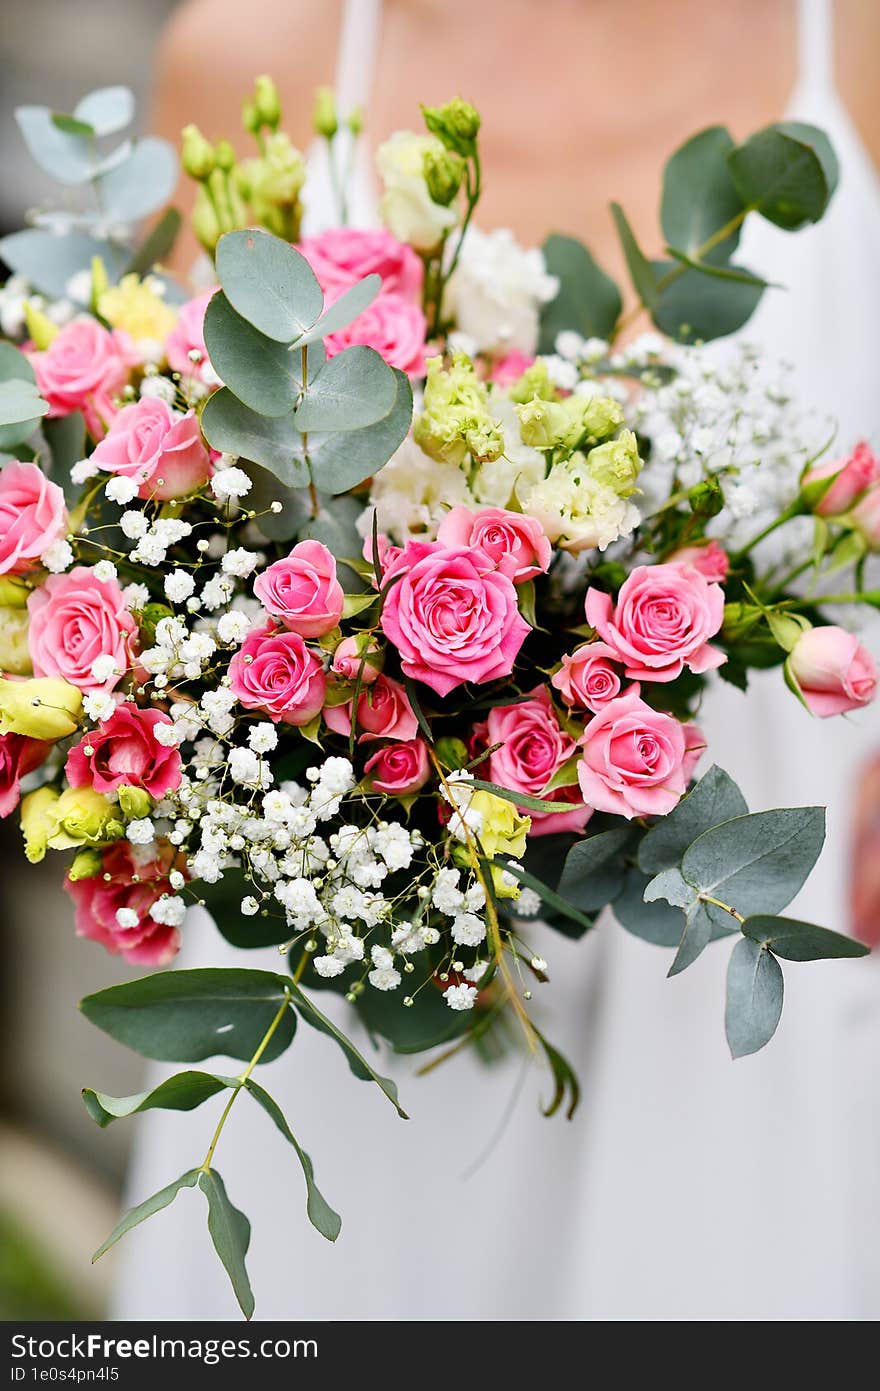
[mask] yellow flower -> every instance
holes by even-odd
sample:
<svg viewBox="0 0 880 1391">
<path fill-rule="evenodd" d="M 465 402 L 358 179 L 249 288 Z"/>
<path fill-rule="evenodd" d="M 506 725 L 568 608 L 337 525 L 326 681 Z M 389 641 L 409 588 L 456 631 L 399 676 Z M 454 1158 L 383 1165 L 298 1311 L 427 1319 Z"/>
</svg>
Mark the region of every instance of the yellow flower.
<svg viewBox="0 0 880 1391">
<path fill-rule="evenodd" d="M 531 818 L 519 813 L 513 804 L 486 791 L 478 790 L 473 793 L 470 803 L 470 810 L 480 813 L 482 823 L 478 838 L 487 858 L 492 859 L 499 854 L 518 858 L 525 853 L 527 835 L 531 825 Z"/>
<path fill-rule="evenodd" d="M 84 849 L 77 853 L 68 871 L 67 878 L 71 883 L 94 877 L 103 871 L 103 858 L 99 850 L 93 849 Z"/>
<path fill-rule="evenodd" d="M 124 276 L 118 285 L 103 291 L 98 298 L 97 310 L 112 327 L 126 331 L 134 341 L 153 340 L 162 343 L 174 328 L 177 320 L 176 314 L 151 287 L 149 280 L 141 281 L 135 273 Z"/>
<path fill-rule="evenodd" d="M 82 707 L 82 692 L 60 678 L 37 678 L 29 680 L 15 680 L 0 678 L 0 734 L 14 733 L 49 742 L 67 737 L 76 731 Z"/>
<path fill-rule="evenodd" d="M 44 858 L 50 835 L 55 828 L 55 820 L 51 813 L 55 804 L 59 799 L 59 793 L 54 787 L 44 786 L 22 797 L 20 808 L 20 821 L 24 841 L 26 858 L 32 863 L 37 863 Z"/>
<path fill-rule="evenodd" d="M 0 670 L 19 676 L 32 674 L 32 666 L 28 644 L 29 615 L 25 608 L 0 606 Z"/>
<path fill-rule="evenodd" d="M 119 808 L 126 820 L 142 819 L 149 816 L 153 808 L 153 800 L 143 788 L 126 785 L 119 787 Z"/>
<path fill-rule="evenodd" d="M 51 823 L 47 843 L 52 849 L 66 849 L 118 839 L 125 833 L 118 806 L 91 788 L 66 789 L 46 811 L 46 816 Z"/>
</svg>

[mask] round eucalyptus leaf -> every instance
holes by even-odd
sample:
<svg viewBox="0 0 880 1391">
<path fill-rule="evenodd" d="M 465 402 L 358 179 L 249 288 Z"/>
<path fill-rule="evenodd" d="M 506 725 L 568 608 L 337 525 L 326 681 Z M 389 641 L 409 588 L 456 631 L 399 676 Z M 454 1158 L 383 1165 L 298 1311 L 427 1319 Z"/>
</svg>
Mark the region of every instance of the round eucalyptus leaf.
<svg viewBox="0 0 880 1391">
<path fill-rule="evenodd" d="M 236 455 L 259 465 L 288 487 L 301 488 L 309 484 L 309 470 L 302 457 L 302 437 L 294 425 L 292 411 L 286 415 L 274 417 L 259 414 L 243 404 L 228 388 L 223 388 L 211 396 L 203 409 L 201 423 L 203 433 L 213 447 L 231 455 Z"/>
<path fill-rule="evenodd" d="M 621 926 L 634 935 L 655 945 L 669 947 L 678 946 L 685 927 L 685 919 L 681 909 L 661 900 L 647 903 L 642 896 L 650 878 L 633 867 L 628 871 L 623 888 L 612 904 L 612 913 Z"/>
<path fill-rule="evenodd" d="M 337 332 L 346 327 L 362 313 L 373 301 L 381 290 L 382 280 L 378 274 L 370 274 L 341 295 L 326 312 L 295 344 L 299 347 L 319 341 L 328 335 Z"/>
<path fill-rule="evenodd" d="M 545 242 L 542 248 L 548 273 L 559 279 L 559 289 L 555 298 L 542 308 L 541 318 L 539 352 L 554 353 L 557 335 L 562 331 L 571 330 L 586 338 L 594 337 L 610 339 L 622 311 L 621 295 L 616 283 L 605 273 L 582 242 L 570 237 L 553 233 Z"/>
<path fill-rule="evenodd" d="M 727 1037 L 732 1056 L 736 1058 L 754 1053 L 765 1045 L 776 1030 L 783 1006 L 784 988 L 782 970 L 772 954 L 748 938 L 741 938 L 734 947 L 728 968 L 725 1021 Z"/>
<path fill-rule="evenodd" d="M 822 927 L 802 921 L 766 915 L 756 915 L 748 918 L 742 926 L 742 933 L 759 944 L 770 948 L 775 955 L 794 961 L 860 957 L 868 954 L 868 947 L 856 940 Z"/>
<path fill-rule="evenodd" d="M 205 340 L 212 365 L 220 378 L 239 400 L 254 411 L 267 416 L 278 417 L 288 415 L 295 406 L 300 390 L 298 355 L 290 353 L 284 345 L 262 333 L 234 310 L 223 293 L 217 292 L 210 301 L 205 315 L 204 328 Z"/>
<path fill-rule="evenodd" d="M 729 335 L 743 326 L 755 311 L 763 293 L 763 284 L 753 279 L 720 278 L 710 273 L 688 268 L 678 275 L 668 286 L 657 291 L 656 301 L 651 311 L 654 322 L 661 331 L 676 341 L 687 343 L 712 340 Z M 658 282 L 678 265 L 673 261 L 657 261 L 652 264 Z"/>
<path fill-rule="evenodd" d="M 34 384 L 36 380 L 33 368 L 25 355 L 12 343 L 0 341 L 0 382 L 19 381 Z"/>
<path fill-rule="evenodd" d="M 406 374 L 396 369 L 391 369 L 396 380 L 396 393 L 394 403 L 388 414 L 373 424 L 357 430 L 314 436 L 308 441 L 312 475 L 319 489 L 328 494 L 341 494 L 378 472 L 396 451 L 406 436 L 412 417 L 412 390 Z"/>
<path fill-rule="evenodd" d="M 104 136 L 115 133 L 131 124 L 135 113 L 135 104 L 132 92 L 126 86 L 109 86 L 92 91 L 78 103 L 72 114 L 76 120 L 90 125 L 97 136 Z"/>
<path fill-rule="evenodd" d="M 93 144 L 85 134 L 75 134 L 61 128 L 53 121 L 51 108 L 43 106 L 23 106 L 16 109 L 15 116 L 29 153 L 41 168 L 59 182 L 70 185 L 82 184 L 92 178 L 96 161 Z"/>
<path fill-rule="evenodd" d="M 218 278 L 227 298 L 240 315 L 267 337 L 281 343 L 290 343 L 298 339 L 315 324 L 323 309 L 323 295 L 316 277 L 304 256 L 288 243 L 264 231 L 247 230 L 226 233 L 217 244 L 216 265 Z"/>
<path fill-rule="evenodd" d="M 777 126 L 769 126 L 733 150 L 729 156 L 729 167 L 738 192 L 744 202 L 776 225 L 787 230 L 795 230 L 822 217 L 833 191 L 818 153 L 811 145 L 786 133 Z"/>
<path fill-rule="evenodd" d="M 121 222 L 135 222 L 161 206 L 171 197 L 177 181 L 178 163 L 176 154 L 169 142 L 152 137 L 137 141 L 128 158 L 101 174 L 99 182 L 104 214 Z"/>
<path fill-rule="evenodd" d="M 747 814 L 748 808 L 744 797 L 728 774 L 714 765 L 667 816 L 660 818 L 644 837 L 639 845 L 638 860 L 640 868 L 647 874 L 655 874 L 680 862 L 689 845 L 708 829 L 732 818 Z"/>
<path fill-rule="evenodd" d="M 36 289 L 50 298 L 68 297 L 67 284 L 78 272 L 89 269 L 95 256 L 101 258 L 111 279 L 116 279 L 124 270 L 128 255 L 125 249 L 109 241 L 92 237 L 84 233 L 74 232 L 61 236 L 41 228 L 28 228 L 0 239 L 0 255 L 14 273 L 20 274 Z"/>
<path fill-rule="evenodd" d="M 661 207 L 661 226 L 668 245 L 694 256 L 705 242 L 742 211 L 744 205 L 731 175 L 727 157 L 736 146 L 728 131 L 723 126 L 713 126 L 692 137 L 673 154 L 665 166 Z M 727 262 L 735 250 L 740 237 L 738 229 L 702 258 L 715 263 Z"/>
<path fill-rule="evenodd" d="M 710 896 L 734 908 L 745 917 L 755 914 L 774 914 L 786 906 L 803 885 L 821 850 L 825 833 L 825 814 L 821 807 L 779 809 L 734 818 L 705 832 L 685 852 L 680 866 L 684 880 L 701 894 Z"/>
<path fill-rule="evenodd" d="M 374 349 L 359 345 L 344 350 L 330 359 L 309 387 L 295 414 L 295 423 L 301 432 L 350 431 L 361 429 L 385 418 L 392 410 L 397 399 L 398 387 L 394 372 Z"/>
<path fill-rule="evenodd" d="M 826 132 L 820 128 L 807 123 L 796 121 L 784 121 L 777 124 L 776 128 L 785 134 L 811 147 L 822 165 L 829 191 L 829 197 L 835 192 L 838 185 L 840 173 L 839 162 L 833 146 Z"/>
</svg>

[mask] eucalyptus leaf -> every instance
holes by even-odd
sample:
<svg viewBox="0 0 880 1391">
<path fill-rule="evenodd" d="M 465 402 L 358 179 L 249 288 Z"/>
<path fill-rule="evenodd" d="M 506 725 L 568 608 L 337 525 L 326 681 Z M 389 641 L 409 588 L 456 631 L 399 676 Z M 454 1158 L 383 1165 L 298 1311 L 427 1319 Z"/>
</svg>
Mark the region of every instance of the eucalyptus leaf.
<svg viewBox="0 0 880 1391">
<path fill-rule="evenodd" d="M 653 310 L 657 300 L 656 277 L 651 263 L 641 250 L 624 212 L 619 204 L 611 203 L 611 211 L 630 275 L 641 302 L 647 309 Z"/>
<path fill-rule="evenodd" d="M 299 357 L 289 352 L 285 346 L 262 333 L 236 312 L 223 293 L 218 292 L 209 300 L 204 321 L 205 341 L 212 364 L 219 377 L 241 402 L 255 412 L 270 417 L 287 416 L 294 409 L 300 393 Z"/>
<path fill-rule="evenodd" d="M 35 384 L 36 379 L 33 367 L 24 353 L 11 343 L 0 340 L 0 382 L 19 381 Z"/>
<path fill-rule="evenodd" d="M 794 230 L 823 217 L 833 190 L 818 152 L 801 135 L 796 138 L 774 124 L 757 133 L 730 153 L 728 160 L 733 179 L 742 200 L 771 222 L 787 230 Z"/>
<path fill-rule="evenodd" d="M 0 382 L 0 449 L 9 449 L 27 440 L 37 427 L 40 419 L 49 409 L 49 405 L 41 396 L 35 384 L 18 379 Z"/>
<path fill-rule="evenodd" d="M 80 100 L 72 113 L 75 119 L 90 125 L 96 136 L 104 136 L 116 133 L 130 125 L 134 118 L 135 110 L 134 98 L 130 89 L 124 86 L 118 85 L 97 89 Z"/>
<path fill-rule="evenodd" d="M 331 334 L 338 332 L 347 326 L 361 314 L 376 298 L 382 287 L 381 277 L 377 274 L 370 274 L 342 294 L 312 327 L 295 340 L 295 347 L 299 348 L 321 340 Z"/>
<path fill-rule="evenodd" d="M 618 827 L 577 841 L 567 855 L 558 888 L 560 895 L 578 908 L 598 910 L 609 903 L 620 891 L 624 882 L 625 868 L 621 852 L 632 839 L 631 827 Z"/>
<path fill-rule="evenodd" d="M 685 924 L 681 909 L 660 899 L 650 902 L 644 901 L 644 893 L 649 878 L 634 867 L 627 872 L 623 888 L 611 905 L 614 916 L 621 926 L 632 934 L 652 944 L 665 947 L 677 946 L 680 942 Z"/>
<path fill-rule="evenodd" d="M 291 987 L 283 977 L 262 970 L 207 968 L 194 970 L 162 972 L 105 989 L 82 1000 L 80 1007 L 87 1019 L 110 1036 L 144 1056 L 159 1060 L 193 1062 L 219 1054 L 247 1061 L 253 1056 Z M 293 1039 L 297 1019 L 292 1009 L 287 1009 L 260 1061 L 268 1062 L 283 1053 Z"/>
<path fill-rule="evenodd" d="M 305 994 L 296 983 L 290 981 L 289 986 L 295 1006 L 306 1022 L 333 1039 L 343 1051 L 353 1074 L 361 1080 L 372 1081 L 376 1083 L 392 1104 L 402 1119 L 409 1119 L 399 1103 L 396 1084 L 391 1080 L 378 1075 L 362 1056 L 351 1041 L 325 1016 L 320 1012 L 310 997 Z"/>
<path fill-rule="evenodd" d="M 178 175 L 178 165 L 176 153 L 170 143 L 155 137 L 147 137 L 136 142 L 129 158 L 102 175 L 99 181 L 104 214 L 125 223 L 136 222 L 165 203 L 173 194 Z"/>
<path fill-rule="evenodd" d="M 199 1173 L 199 1186 L 208 1201 L 208 1230 L 217 1253 L 228 1275 L 238 1302 L 247 1320 L 253 1316 L 255 1304 L 246 1268 L 245 1260 L 250 1241 L 251 1228 L 247 1217 L 231 1203 L 221 1176 L 215 1169 Z"/>
<path fill-rule="evenodd" d="M 737 942 L 731 955 L 727 976 L 727 993 L 725 1019 L 727 1037 L 732 1056 L 738 1058 L 756 1052 L 766 1044 L 775 1032 L 782 1010 L 784 994 L 783 975 L 778 963 L 770 952 L 744 936 Z"/>
<path fill-rule="evenodd" d="M 686 881 L 679 866 L 674 864 L 659 873 L 645 886 L 644 897 L 646 902 L 653 902 L 661 899 L 677 907 L 687 910 L 699 897 L 698 891 Z"/>
<path fill-rule="evenodd" d="M 189 1071 L 177 1074 L 147 1091 L 123 1097 L 113 1097 L 85 1087 L 82 1094 L 85 1106 L 92 1118 L 103 1129 L 115 1120 L 153 1109 L 188 1111 L 196 1108 L 219 1092 L 235 1084 L 235 1079 L 222 1078 L 203 1072 Z"/>
<path fill-rule="evenodd" d="M 318 492 L 319 512 L 317 518 L 307 517 L 298 532 L 299 539 L 313 539 L 321 541 L 338 560 L 358 555 L 363 544 L 356 525 L 363 511 L 363 503 L 358 499 L 350 496 L 328 497 Z"/>
<path fill-rule="evenodd" d="M 810 147 L 818 158 L 824 173 L 830 196 L 836 191 L 839 182 L 840 170 L 838 158 L 831 141 L 824 130 L 814 125 L 798 121 L 783 121 L 776 124 L 775 128 Z"/>
<path fill-rule="evenodd" d="M 301 1147 L 292 1132 L 284 1115 L 275 1099 L 261 1086 L 250 1077 L 245 1084 L 247 1090 L 272 1119 L 277 1128 L 294 1149 L 302 1167 L 307 1189 L 307 1212 L 312 1225 L 328 1240 L 334 1243 L 340 1232 L 342 1223 L 341 1218 L 329 1205 L 315 1183 L 313 1166 L 310 1157 Z"/>
<path fill-rule="evenodd" d="M 269 472 L 289 488 L 306 488 L 310 480 L 309 470 L 302 456 L 302 437 L 293 422 L 293 412 L 280 416 L 265 416 L 245 405 L 225 386 L 212 395 L 206 403 L 201 416 L 202 431 L 210 444 L 223 452 L 250 460 Z"/>
<path fill-rule="evenodd" d="M 227 298 L 237 312 L 260 332 L 276 342 L 291 344 L 315 324 L 322 311 L 323 297 L 319 284 L 306 258 L 287 242 L 264 231 L 250 230 L 230 232 L 221 237 L 217 245 L 216 260 L 217 276 Z"/>
<path fill-rule="evenodd" d="M 310 385 L 296 411 L 294 419 L 298 429 L 303 432 L 350 431 L 361 429 L 385 418 L 396 405 L 398 394 L 397 379 L 394 372 L 373 348 L 357 345 L 342 351 L 331 358 Z"/>
<path fill-rule="evenodd" d="M 822 807 L 780 809 L 734 818 L 703 833 L 685 852 L 681 868 L 685 880 L 701 894 L 711 896 L 736 909 L 745 918 L 754 913 L 773 914 L 786 906 L 801 888 L 821 851 L 825 830 L 825 816 Z"/>
<path fill-rule="evenodd" d="M 685 923 L 676 954 L 667 974 L 672 977 L 680 973 L 695 961 L 712 939 L 712 923 L 705 904 L 698 900 L 688 906 L 685 912 Z"/>
<path fill-rule="evenodd" d="M 719 278 L 715 273 L 688 268 L 657 291 L 656 302 L 651 312 L 655 324 L 669 337 L 684 343 L 712 340 L 729 335 L 743 326 L 755 311 L 763 293 L 763 283 L 746 272 L 743 276 Z M 659 283 L 673 270 L 682 270 L 675 261 L 654 261 L 652 265 Z"/>
<path fill-rule="evenodd" d="M 96 159 L 93 143 L 84 132 L 75 133 L 60 128 L 53 119 L 53 113 L 48 107 L 27 105 L 16 109 L 15 116 L 29 153 L 41 168 L 59 182 L 70 185 L 83 184 L 93 177 Z"/>
<path fill-rule="evenodd" d="M 816 925 L 797 920 L 765 915 L 752 915 L 742 925 L 742 933 L 760 945 L 769 947 L 775 955 L 791 961 L 863 957 L 870 949 L 857 940 Z"/>
<path fill-rule="evenodd" d="M 51 478 L 64 489 L 65 500 L 69 508 L 73 506 L 81 494 L 82 488 L 74 482 L 71 476 L 72 465 L 86 457 L 86 427 L 82 412 L 74 411 L 65 416 L 44 420 L 42 430 L 51 454 Z"/>
<path fill-rule="evenodd" d="M 554 353 L 558 334 L 566 330 L 574 331 L 585 338 L 611 339 L 622 310 L 622 301 L 618 286 L 600 267 L 586 246 L 574 238 L 553 233 L 542 246 L 547 272 L 559 279 L 559 290 L 554 299 L 543 307 L 541 312 L 539 353 Z"/>
<path fill-rule="evenodd" d="M 448 1007 L 441 991 L 431 982 L 414 994 L 414 1004 L 409 1007 L 403 1007 L 400 992 L 382 992 L 369 988 L 357 999 L 357 1012 L 370 1034 L 384 1039 L 397 1054 L 414 1055 L 452 1042 L 473 1028 L 474 1018 L 470 1011 L 455 1012 Z"/>
<path fill-rule="evenodd" d="M 44 228 L 28 228 L 0 239 L 0 255 L 14 273 L 22 275 L 35 289 L 52 299 L 68 297 L 68 283 L 78 272 L 89 269 L 94 258 L 99 257 L 103 262 L 112 281 L 124 271 L 128 253 L 114 243 L 78 232 L 59 236 Z"/>
<path fill-rule="evenodd" d="M 169 1205 L 184 1187 L 195 1187 L 199 1179 L 200 1170 L 192 1169 L 141 1203 L 128 1210 L 107 1238 L 90 1258 L 93 1264 L 122 1237 L 135 1227 Z"/>
<path fill-rule="evenodd" d="M 213 885 L 202 880 L 198 886 L 199 896 L 221 935 L 238 949 L 251 950 L 284 944 L 291 937 L 290 928 L 283 910 L 269 911 L 264 918 L 262 912 L 253 916 L 245 916 L 241 911 L 241 900 L 254 892 L 253 881 L 246 879 L 241 869 L 227 868 L 218 882 Z"/>
<path fill-rule="evenodd" d="M 412 418 L 412 389 L 407 375 L 398 369 L 391 369 L 396 383 L 396 394 L 391 410 L 381 419 L 361 429 L 309 437 L 309 450 L 312 475 L 321 491 L 331 494 L 344 493 L 378 472 L 397 450 L 406 437 Z"/>
<path fill-rule="evenodd" d="M 176 208 L 168 208 L 159 219 L 133 255 L 125 268 L 125 273 L 143 276 L 151 271 L 171 253 L 182 223 L 181 215 Z"/>
<path fill-rule="evenodd" d="M 660 220 L 667 243 L 693 256 L 700 252 L 704 244 L 742 211 L 744 205 L 731 175 L 727 157 L 736 146 L 728 131 L 723 126 L 713 126 L 698 133 L 685 142 L 667 161 L 664 172 Z M 729 260 L 739 242 L 739 228 L 705 254 L 705 259 L 720 265 Z"/>
<path fill-rule="evenodd" d="M 678 863 L 689 845 L 706 830 L 725 821 L 748 813 L 748 807 L 742 794 L 729 775 L 714 764 L 671 812 L 657 821 L 640 842 L 638 853 L 638 864 L 646 874 L 655 874 Z"/>
</svg>

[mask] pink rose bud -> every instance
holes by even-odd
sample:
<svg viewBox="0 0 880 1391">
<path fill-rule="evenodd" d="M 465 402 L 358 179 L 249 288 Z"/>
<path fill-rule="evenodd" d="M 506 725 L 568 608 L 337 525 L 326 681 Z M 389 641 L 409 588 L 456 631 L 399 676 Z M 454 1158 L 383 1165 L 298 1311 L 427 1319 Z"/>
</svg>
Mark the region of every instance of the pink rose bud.
<svg viewBox="0 0 880 1391">
<path fill-rule="evenodd" d="M 72 881 L 66 877 L 63 887 L 75 904 L 75 924 L 77 935 L 100 943 L 112 954 L 119 954 L 130 963 L 143 966 L 168 965 L 180 949 L 180 933 L 177 927 L 159 923 L 151 917 L 150 910 L 164 894 L 173 894 L 169 876 L 173 868 L 185 874 L 185 860 L 168 842 L 159 842 L 153 859 L 147 860 L 124 839 L 103 850 L 103 869 L 97 875 Z M 116 913 L 125 908 L 136 918 L 133 926 L 121 926 Z"/>
<path fill-rule="evenodd" d="M 550 565 L 552 548 L 537 519 L 500 508 L 486 508 L 476 513 L 460 506 L 452 509 L 443 519 L 437 532 L 437 540 L 448 548 L 479 548 L 494 562 L 497 569 L 517 584 L 546 571 Z"/>
<path fill-rule="evenodd" d="M 369 638 L 365 653 L 363 640 L 349 636 L 341 641 L 334 652 L 332 667 L 333 672 L 342 678 L 353 682 L 359 679 L 362 685 L 372 684 L 380 674 L 382 654 L 379 648 L 373 640 Z"/>
<path fill-rule="evenodd" d="M 531 693 L 531 698 L 513 705 L 493 708 L 479 733 L 486 746 L 500 745 L 486 760 L 486 776 L 488 780 L 515 792 L 521 791 L 532 796 L 543 796 L 547 784 L 553 776 L 576 752 L 575 740 L 562 729 L 552 705 L 548 691 L 542 687 Z M 544 812 L 528 807 L 521 808 L 532 820 L 530 835 L 536 836 L 564 831 L 582 831 L 591 814 L 590 808 L 566 812 L 565 803 L 572 800 L 571 788 L 562 788 L 548 795 L 548 802 L 558 802 L 561 810 Z"/>
<path fill-rule="evenodd" d="M 117 580 L 99 580 L 92 568 L 77 566 L 66 574 L 52 575 L 27 598 L 30 622 L 28 639 L 35 676 L 59 677 L 85 692 L 111 692 L 130 668 L 137 627 Z M 98 657 L 113 658 L 114 668 L 109 675 L 94 673 L 93 665 Z"/>
<path fill-rule="evenodd" d="M 880 550 L 880 484 L 876 484 L 864 495 L 852 511 L 852 520 L 872 550 Z"/>
<path fill-rule="evenodd" d="M 707 641 L 718 632 L 723 622 L 724 594 L 720 584 L 710 582 L 690 564 L 670 563 L 635 568 L 619 590 L 616 607 L 609 595 L 591 587 L 586 594 L 586 619 L 625 665 L 626 675 L 633 679 L 666 682 L 676 679 L 685 667 L 698 674 L 719 667 L 727 658 Z"/>
<path fill-rule="evenodd" d="M 326 680 L 322 663 L 307 647 L 300 634 L 289 631 L 278 631 L 270 621 L 262 628 L 250 633 L 230 662 L 231 689 L 240 703 L 249 709 L 260 710 L 276 723 L 280 721 L 297 726 L 308 724 L 322 709 L 326 692 Z"/>
<path fill-rule="evenodd" d="M 729 560 L 727 554 L 718 542 L 714 539 L 707 542 L 680 548 L 668 557 L 668 563 L 689 564 L 699 572 L 707 581 L 722 583 L 726 580 L 729 570 Z"/>
<path fill-rule="evenodd" d="M 788 657 L 788 670 L 796 682 L 807 706 L 814 715 L 825 718 L 852 710 L 868 704 L 874 699 L 877 683 L 877 670 L 872 656 L 854 635 L 837 626 L 829 625 L 805 630 Z"/>
<path fill-rule="evenodd" d="M 207 306 L 216 291 L 211 289 L 185 303 L 178 311 L 177 323 L 165 341 L 165 355 L 170 368 L 184 377 L 191 377 L 204 382 L 211 382 L 213 375 L 204 338 L 204 322 Z"/>
<path fill-rule="evenodd" d="M 49 418 L 63 417 L 79 410 L 83 412 L 89 434 L 96 440 L 102 439 L 107 424 L 116 414 L 114 399 L 129 381 L 131 345 L 122 333 L 109 331 L 92 319 L 77 319 L 63 327 L 46 350 L 28 353 L 41 394 L 49 402 Z"/>
<path fill-rule="evenodd" d="M 0 736 L 0 819 L 10 815 L 20 801 L 20 781 L 27 774 L 42 764 L 53 750 L 54 744 L 22 735 L 11 733 Z"/>
<path fill-rule="evenodd" d="M 813 511 L 822 516 L 833 517 L 848 512 L 860 496 L 873 484 L 880 480 L 880 462 L 865 441 L 860 441 L 848 457 L 828 461 L 816 465 L 805 474 L 802 480 L 803 486 L 833 478 L 834 480 L 814 506 Z"/>
<path fill-rule="evenodd" d="M 305 540 L 296 545 L 287 557 L 277 561 L 260 574 L 254 584 L 254 593 L 270 616 L 278 619 L 289 630 L 307 638 L 319 637 L 336 627 L 343 612 L 344 594 L 337 577 L 335 560 L 326 546 L 316 540 Z"/>
<path fill-rule="evenodd" d="M 621 681 L 619 671 L 615 665 L 619 660 L 613 650 L 605 642 L 595 641 L 577 648 L 573 654 L 563 656 L 561 669 L 555 673 L 551 679 L 552 684 L 561 694 L 563 699 L 569 706 L 586 709 L 596 713 L 606 704 L 621 693 Z"/>
<path fill-rule="evenodd" d="M 101 793 L 117 792 L 122 785 L 142 788 L 154 799 L 159 800 L 179 787 L 182 773 L 182 761 L 178 748 L 160 743 L 155 733 L 158 726 L 171 727 L 172 722 L 167 715 L 157 709 L 141 709 L 129 702 L 123 702 L 97 729 L 89 732 L 68 754 L 65 770 L 70 785 L 75 788 L 88 786 Z"/>
<path fill-rule="evenodd" d="M 654 710 L 640 699 L 640 687 L 634 684 L 623 695 L 612 701 L 588 724 L 579 742 L 584 754 L 578 769 L 578 778 L 584 801 L 597 810 L 626 817 L 666 815 L 676 805 L 687 786 L 689 749 L 684 727 L 671 716 Z"/>
<path fill-rule="evenodd" d="M 6 464 L 0 472 L 0 574 L 21 574 L 39 565 L 40 557 L 57 541 L 67 535 L 69 519 L 62 489 L 54 483 L 34 463 L 13 461 Z"/>
<path fill-rule="evenodd" d="M 404 674 L 424 683 L 442 697 L 465 682 L 480 683 L 511 675 L 517 654 L 531 628 L 518 611 L 516 590 L 511 580 L 496 569 L 493 560 L 480 549 L 446 549 L 440 543 L 410 542 L 385 575 L 404 571 L 403 577 L 388 589 L 381 620 L 383 633 L 399 652 Z"/>
<path fill-rule="evenodd" d="M 360 731 L 359 742 L 371 742 L 379 739 L 412 740 L 417 735 L 418 723 L 402 684 L 379 672 L 373 683 L 359 694 L 357 724 Z M 327 706 L 324 710 L 324 721 L 331 730 L 347 737 L 350 733 L 352 720 L 352 701 L 343 705 Z"/>
<path fill-rule="evenodd" d="M 416 792 L 422 788 L 429 778 L 430 768 L 426 744 L 420 737 L 408 741 L 389 744 L 382 747 L 365 764 L 365 774 L 372 788 L 376 791 L 390 795 L 403 796 Z"/>
<path fill-rule="evenodd" d="M 212 468 L 209 453 L 202 439 L 198 420 L 192 411 L 180 415 L 159 398 L 146 397 L 118 411 L 105 438 L 100 442 L 91 456 L 94 463 L 103 470 L 129 478 L 138 483 L 140 498 L 176 499 L 195 491 L 211 478 Z"/>
</svg>

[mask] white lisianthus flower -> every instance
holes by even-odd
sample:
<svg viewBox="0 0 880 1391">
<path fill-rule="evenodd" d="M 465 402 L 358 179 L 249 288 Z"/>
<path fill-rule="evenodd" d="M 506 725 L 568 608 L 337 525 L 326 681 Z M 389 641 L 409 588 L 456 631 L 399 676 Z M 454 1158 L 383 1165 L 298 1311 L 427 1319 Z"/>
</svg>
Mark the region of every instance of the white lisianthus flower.
<svg viewBox="0 0 880 1391">
<path fill-rule="evenodd" d="M 468 487 L 466 476 L 457 465 L 431 459 L 408 437 L 388 462 L 375 476 L 369 498 L 377 515 L 378 531 L 387 535 L 397 543 L 405 543 L 412 534 L 424 539 L 433 539 L 440 521 L 448 509 L 459 504 L 476 510 L 477 505 Z M 372 510 L 366 509 L 359 517 L 356 524 L 361 535 L 370 537 L 372 530 Z"/>
<path fill-rule="evenodd" d="M 385 186 L 379 209 L 382 222 L 397 239 L 408 244 L 418 251 L 432 251 L 457 221 L 457 214 L 453 208 L 441 206 L 430 198 L 424 174 L 424 157 L 427 152 L 443 155 L 443 146 L 435 136 L 415 134 L 409 131 L 397 131 L 378 148 L 375 164 Z"/>
<path fill-rule="evenodd" d="M 546 479 L 519 494 L 523 510 L 538 521 L 548 538 L 563 549 L 574 553 L 593 548 L 604 550 L 612 543 L 631 534 L 640 521 L 639 509 L 627 498 L 623 498 L 610 486 L 594 478 L 590 473 L 582 456 L 576 455 L 570 460 L 556 465 Z"/>
<path fill-rule="evenodd" d="M 526 249 L 518 244 L 509 229 L 499 229 L 487 234 L 473 227 L 468 230 L 457 266 L 447 286 L 444 312 L 456 322 L 459 331 L 468 335 L 483 351 L 518 352 L 532 356 L 537 349 L 540 307 L 555 298 L 559 288 L 559 279 L 547 273 L 545 259 L 540 248 Z"/>
<path fill-rule="evenodd" d="M 504 440 L 504 452 L 498 459 L 484 462 L 477 470 L 472 481 L 472 492 L 478 506 L 515 507 L 517 495 L 543 480 L 545 472 L 545 459 L 540 451 L 522 442 L 519 421 L 513 400 L 497 391 L 492 391 L 490 398 L 490 410 L 501 426 Z"/>
</svg>

